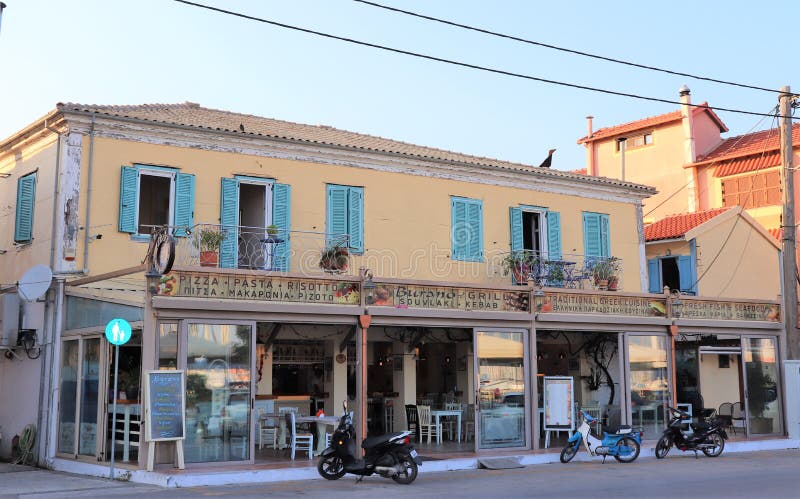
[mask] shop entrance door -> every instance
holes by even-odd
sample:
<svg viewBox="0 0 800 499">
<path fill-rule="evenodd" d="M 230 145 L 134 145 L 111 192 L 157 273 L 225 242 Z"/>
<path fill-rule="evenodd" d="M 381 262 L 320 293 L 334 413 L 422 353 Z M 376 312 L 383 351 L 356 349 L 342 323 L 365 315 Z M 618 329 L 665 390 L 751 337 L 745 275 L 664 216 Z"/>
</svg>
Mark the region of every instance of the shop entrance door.
<svg viewBox="0 0 800 499">
<path fill-rule="evenodd" d="M 745 397 L 746 409 L 741 416 L 745 418 L 748 435 L 777 434 L 782 432 L 782 414 L 778 367 L 778 352 L 777 339 L 773 337 L 743 337 L 742 342 L 745 388 Z"/>
<path fill-rule="evenodd" d="M 528 433 L 530 408 L 529 385 L 526 381 L 525 373 L 529 372 L 526 360 L 527 356 L 528 331 L 492 331 L 474 330 L 474 342 L 476 350 L 475 361 L 475 372 L 477 373 L 475 414 L 477 443 L 478 449 L 528 447 L 530 442 Z"/>
<path fill-rule="evenodd" d="M 668 337 L 663 335 L 645 335 L 626 333 L 626 350 L 628 390 L 630 413 L 629 423 L 633 426 L 644 430 L 645 439 L 657 439 L 665 427 L 667 415 L 666 405 L 671 405 L 670 378 L 670 363 L 668 347 Z"/>
<path fill-rule="evenodd" d="M 253 463 L 254 435 L 253 409 L 255 350 L 255 322 L 229 322 L 221 323 L 187 323 L 185 355 L 182 359 L 187 373 L 185 458 L 187 462 L 230 462 Z"/>
<path fill-rule="evenodd" d="M 63 340 L 60 371 L 60 386 L 57 453 L 75 458 L 79 456 L 101 457 L 104 451 L 103 410 L 105 398 L 100 396 L 105 386 L 105 362 L 99 361 L 105 358 L 106 343 L 98 336 Z"/>
</svg>

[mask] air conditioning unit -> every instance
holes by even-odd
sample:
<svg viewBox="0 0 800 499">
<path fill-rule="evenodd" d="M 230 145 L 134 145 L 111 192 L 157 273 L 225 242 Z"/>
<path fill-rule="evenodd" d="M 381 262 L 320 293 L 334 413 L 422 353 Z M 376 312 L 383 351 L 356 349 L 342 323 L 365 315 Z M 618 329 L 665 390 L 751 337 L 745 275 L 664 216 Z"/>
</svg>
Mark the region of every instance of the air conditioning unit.
<svg viewBox="0 0 800 499">
<path fill-rule="evenodd" d="M 16 347 L 19 327 L 20 303 L 19 297 L 17 293 L 0 294 L 0 347 Z"/>
</svg>

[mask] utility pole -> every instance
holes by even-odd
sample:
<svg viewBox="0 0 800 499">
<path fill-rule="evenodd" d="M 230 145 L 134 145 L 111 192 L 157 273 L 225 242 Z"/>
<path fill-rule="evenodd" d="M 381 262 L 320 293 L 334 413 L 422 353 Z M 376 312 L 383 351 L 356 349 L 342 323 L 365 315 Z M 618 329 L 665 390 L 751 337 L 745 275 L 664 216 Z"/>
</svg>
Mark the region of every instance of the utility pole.
<svg viewBox="0 0 800 499">
<path fill-rule="evenodd" d="M 783 216 L 782 220 L 783 260 L 783 279 L 784 319 L 789 359 L 800 359 L 800 336 L 797 328 L 798 308 L 796 242 L 796 234 L 794 204 L 794 184 L 792 132 L 791 114 L 793 98 L 789 86 L 783 86 L 779 97 L 781 121 L 780 120 L 781 154 L 782 163 L 781 174 L 783 185 Z"/>
</svg>

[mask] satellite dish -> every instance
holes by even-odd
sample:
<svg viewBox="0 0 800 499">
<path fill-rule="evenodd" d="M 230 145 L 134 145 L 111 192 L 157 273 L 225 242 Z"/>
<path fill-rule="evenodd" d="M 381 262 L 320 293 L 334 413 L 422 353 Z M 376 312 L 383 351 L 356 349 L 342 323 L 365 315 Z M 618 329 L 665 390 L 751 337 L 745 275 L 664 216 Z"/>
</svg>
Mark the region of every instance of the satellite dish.
<svg viewBox="0 0 800 499">
<path fill-rule="evenodd" d="M 42 297 L 50 287 L 53 275 L 51 269 L 45 265 L 36 265 L 26 271 L 18 282 L 18 289 L 20 297 L 24 300 L 29 302 L 34 301 Z"/>
</svg>

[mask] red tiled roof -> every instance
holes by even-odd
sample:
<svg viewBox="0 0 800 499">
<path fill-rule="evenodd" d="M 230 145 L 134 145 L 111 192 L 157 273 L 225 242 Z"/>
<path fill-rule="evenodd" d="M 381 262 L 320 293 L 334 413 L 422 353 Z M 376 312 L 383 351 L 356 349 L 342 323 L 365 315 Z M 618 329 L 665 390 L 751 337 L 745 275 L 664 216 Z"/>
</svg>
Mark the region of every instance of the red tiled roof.
<svg viewBox="0 0 800 499">
<path fill-rule="evenodd" d="M 657 221 L 645 227 L 645 241 L 653 241 L 671 239 L 683 236 L 690 230 L 721 214 L 729 209 L 729 207 L 724 207 L 700 212 L 671 215 Z"/>
<path fill-rule="evenodd" d="M 773 151 L 768 153 L 755 156 L 751 156 L 729 160 L 725 161 L 717 166 L 714 173 L 714 177 L 723 177 L 775 167 L 781 165 L 781 155 L 779 151 Z"/>
<path fill-rule="evenodd" d="M 782 229 L 780 228 L 771 228 L 766 230 L 770 233 L 770 235 L 780 242 L 782 237 Z"/>
<path fill-rule="evenodd" d="M 593 132 L 591 137 L 585 136 L 577 141 L 578 144 L 587 143 L 638 130 L 650 128 L 660 125 L 680 120 L 681 116 L 680 109 L 672 112 L 660 115 L 650 117 L 627 123 L 599 129 Z M 713 110 L 707 107 L 708 103 L 705 102 L 693 108 L 693 116 L 706 111 L 717 124 L 721 132 L 728 132 L 727 127 Z"/>
<path fill-rule="evenodd" d="M 571 170 L 570 173 L 578 174 L 582 175 L 586 175 L 587 173 L 587 168 L 583 168 L 581 169 Z"/>
<path fill-rule="evenodd" d="M 699 166 L 713 162 L 720 162 L 728 159 L 741 158 L 745 156 L 761 155 L 768 152 L 779 151 L 780 145 L 780 135 L 778 129 L 770 129 L 752 133 L 726 139 L 712 151 L 704 156 L 699 157 L 698 160 L 691 166 Z M 800 124 L 793 125 L 792 140 L 794 146 L 800 145 Z"/>
</svg>

